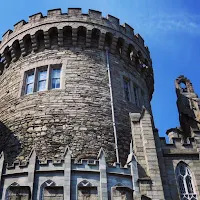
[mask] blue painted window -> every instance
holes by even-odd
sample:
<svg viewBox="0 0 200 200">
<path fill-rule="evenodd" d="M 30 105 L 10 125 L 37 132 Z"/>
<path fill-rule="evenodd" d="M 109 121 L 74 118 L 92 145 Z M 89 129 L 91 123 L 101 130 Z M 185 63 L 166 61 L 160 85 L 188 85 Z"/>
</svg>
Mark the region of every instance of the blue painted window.
<svg viewBox="0 0 200 200">
<path fill-rule="evenodd" d="M 26 79 L 26 85 L 25 94 L 29 94 L 33 93 L 34 85 L 34 71 L 33 71 L 29 73 L 28 72 Z"/>
<path fill-rule="evenodd" d="M 61 68 L 54 68 L 52 69 L 51 80 L 51 88 L 53 89 L 60 88 L 60 80 Z"/>
<path fill-rule="evenodd" d="M 39 91 L 43 91 L 47 89 L 46 88 L 47 83 L 46 85 L 47 79 L 47 69 L 43 70 L 42 70 L 38 72 L 38 86 L 37 90 Z"/>
</svg>

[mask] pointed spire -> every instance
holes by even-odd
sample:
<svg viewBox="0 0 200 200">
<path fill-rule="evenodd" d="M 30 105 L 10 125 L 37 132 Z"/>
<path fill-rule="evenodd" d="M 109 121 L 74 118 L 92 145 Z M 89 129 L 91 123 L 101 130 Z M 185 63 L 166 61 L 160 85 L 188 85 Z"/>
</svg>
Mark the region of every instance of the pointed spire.
<svg viewBox="0 0 200 200">
<path fill-rule="evenodd" d="M 0 155 L 0 161 L 4 160 L 4 152 L 2 151 Z"/>
<path fill-rule="evenodd" d="M 28 160 L 32 160 L 30 159 L 36 158 L 36 153 L 35 148 L 33 148 L 30 153 L 28 157 Z"/>
<path fill-rule="evenodd" d="M 105 159 L 105 153 L 103 148 L 101 146 L 101 148 L 98 154 L 97 159 Z"/>
<path fill-rule="evenodd" d="M 63 156 L 64 158 L 68 155 L 72 156 L 71 155 L 71 152 L 69 146 L 67 145 L 64 152 Z"/>
</svg>

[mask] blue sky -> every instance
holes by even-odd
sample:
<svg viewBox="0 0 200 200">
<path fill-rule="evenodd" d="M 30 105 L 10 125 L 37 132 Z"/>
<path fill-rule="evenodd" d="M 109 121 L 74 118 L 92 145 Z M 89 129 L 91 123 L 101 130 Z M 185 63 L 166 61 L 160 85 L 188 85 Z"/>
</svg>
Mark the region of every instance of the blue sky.
<svg viewBox="0 0 200 200">
<path fill-rule="evenodd" d="M 2 0 L 0 16 L 0 36 L 8 29 L 13 29 L 13 25 L 17 22 L 23 19 L 28 20 L 28 16 L 41 11 L 45 16 L 48 9 L 61 8 L 63 12 L 67 12 L 67 7 L 75 7 L 82 8 L 83 12 L 87 13 L 88 9 L 101 10 L 104 16 L 110 14 L 119 18 L 122 23 L 127 23 L 135 29 L 135 33 L 140 33 L 144 39 L 146 44 L 150 50 L 153 63 L 155 78 L 155 90 L 152 102 L 153 113 L 156 127 L 158 128 L 161 136 L 165 136 L 166 130 L 173 127 L 179 126 L 178 116 L 176 104 L 176 97 L 174 84 L 174 80 L 180 75 L 184 75 L 191 80 L 197 93 L 200 94 L 200 87 L 199 83 L 200 71 L 200 64 L 198 63 L 200 55 L 200 0 L 108 0 L 100 0 L 98 1 L 92 0 L 30 0 L 8 0 L 3 2 Z"/>
</svg>

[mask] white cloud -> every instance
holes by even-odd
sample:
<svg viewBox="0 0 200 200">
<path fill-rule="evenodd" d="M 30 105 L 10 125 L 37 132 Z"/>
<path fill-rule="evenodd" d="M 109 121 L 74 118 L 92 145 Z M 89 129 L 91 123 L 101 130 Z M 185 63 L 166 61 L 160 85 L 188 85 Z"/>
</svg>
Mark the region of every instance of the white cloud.
<svg viewBox="0 0 200 200">
<path fill-rule="evenodd" d="M 191 15 L 183 13 L 179 14 L 175 14 L 169 15 L 171 14 L 158 13 L 160 14 L 155 14 L 151 15 L 141 16 L 139 21 L 136 24 L 135 28 L 139 30 L 145 30 L 146 34 L 151 35 L 153 35 L 159 33 L 157 32 L 166 34 L 165 33 L 169 34 L 170 32 L 174 33 L 179 32 L 194 34 L 196 35 L 196 34 L 200 35 L 200 15 Z"/>
</svg>

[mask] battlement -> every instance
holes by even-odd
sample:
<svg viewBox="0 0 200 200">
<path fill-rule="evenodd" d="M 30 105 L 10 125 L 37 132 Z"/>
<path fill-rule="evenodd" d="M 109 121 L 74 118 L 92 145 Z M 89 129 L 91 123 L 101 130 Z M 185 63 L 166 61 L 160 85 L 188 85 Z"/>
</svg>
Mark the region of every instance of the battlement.
<svg viewBox="0 0 200 200">
<path fill-rule="evenodd" d="M 94 10 L 89 9 L 88 13 L 87 14 L 83 13 L 81 8 L 68 8 L 68 13 L 63 13 L 61 9 L 59 7 L 58 9 L 54 9 L 50 10 L 47 11 L 47 16 L 43 16 L 43 14 L 41 13 L 37 13 L 30 16 L 28 21 L 27 23 L 24 19 L 18 22 L 14 25 L 14 29 L 13 31 L 9 30 L 3 35 L 2 44 L 8 42 L 7 40 L 11 39 L 11 37 L 16 34 L 15 32 L 20 29 L 18 28 L 24 29 L 25 27 L 23 26 L 30 26 L 30 24 L 41 22 L 46 22 L 50 20 L 55 20 L 56 22 L 56 18 L 60 18 L 64 20 L 71 18 L 77 18 L 77 21 L 85 21 L 89 19 L 92 20 L 97 21 L 95 20 L 100 20 L 100 23 L 104 23 L 101 25 L 107 26 L 111 28 L 113 28 L 130 38 L 133 39 L 138 37 L 138 34 L 134 35 L 134 29 L 129 25 L 125 23 L 125 24 L 121 25 L 119 19 L 111 15 L 106 16 L 108 17 L 103 17 L 101 12 Z M 144 40 L 143 40 L 140 35 L 141 40 L 137 41 L 142 45 L 144 45 Z"/>
<path fill-rule="evenodd" d="M 4 172 L 4 175 L 8 175 L 19 174 L 28 173 L 32 167 L 34 167 L 37 172 L 48 171 L 64 171 L 66 167 L 66 164 L 70 163 L 70 167 L 72 171 L 81 171 L 98 172 L 100 169 L 100 165 L 103 165 L 102 164 L 101 160 L 105 158 L 104 152 L 101 148 L 100 152 L 100 156 L 98 160 L 86 159 L 82 159 L 79 161 L 77 161 L 71 157 L 70 151 L 67 148 L 67 151 L 64 156 L 64 158 L 56 160 L 54 159 L 40 160 L 38 159 L 35 151 L 33 149 L 30 155 L 26 160 L 22 162 L 18 161 L 13 162 L 11 165 L 6 164 Z M 131 175 L 131 172 L 130 163 L 122 167 L 121 163 L 114 163 L 112 166 L 107 164 L 106 162 L 103 162 L 107 169 L 108 173 L 115 174 Z M 4 158 L 3 153 L 0 160 L 0 165 L 5 166 L 3 165 L 4 161 Z M 35 167 L 32 165 L 34 165 L 35 162 Z"/>
<path fill-rule="evenodd" d="M 161 146 L 164 156 L 174 155 L 188 155 L 193 154 L 191 155 L 197 154 L 198 156 L 198 153 L 196 145 L 194 138 L 189 138 L 185 141 L 184 142 L 183 138 L 177 137 L 173 137 L 170 142 L 170 143 L 167 142 L 165 137 L 160 137 L 160 140 Z"/>
<path fill-rule="evenodd" d="M 108 15 L 106 18 L 102 17 L 102 13 L 98 11 L 89 10 L 88 14 L 83 14 L 81 8 L 69 8 L 67 13 L 62 13 L 61 9 L 47 10 L 47 16 L 43 16 L 42 12 L 30 16 L 28 22 L 22 20 L 15 24 L 13 31 L 9 30 L 3 35 L 2 41 L 0 44 L 0 75 L 3 74 L 4 70 L 10 66 L 14 65 L 19 60 L 25 59 L 28 55 L 32 54 L 34 55 L 42 51 L 49 50 L 59 50 L 57 51 L 73 48 L 89 49 L 88 48 L 103 50 L 108 49 L 111 54 L 119 55 L 128 65 L 132 65 L 138 72 L 142 74 L 148 85 L 150 98 L 151 98 L 153 91 L 153 76 L 152 63 L 148 47 L 145 46 L 143 38 L 138 34 L 134 35 L 134 29 L 127 24 L 120 25 L 120 20 L 114 16 Z"/>
<path fill-rule="evenodd" d="M 142 61 L 146 60 L 146 65 L 151 66 L 150 55 L 148 48 L 144 45 L 144 41 L 139 34 L 134 35 L 134 29 L 127 24 L 120 25 L 120 20 L 114 16 L 108 15 L 106 18 L 102 17 L 102 13 L 98 11 L 89 10 L 88 14 L 84 14 L 80 8 L 69 8 L 67 13 L 62 13 L 62 9 L 55 9 L 47 11 L 47 16 L 45 16 L 41 13 L 37 13 L 29 17 L 28 22 L 22 20 L 15 24 L 13 31 L 9 30 L 3 35 L 2 40 L 0 44 L 0 54 L 3 54 L 6 66 L 7 68 L 7 63 L 11 62 L 15 56 L 17 50 L 20 51 L 23 56 L 27 55 L 26 48 L 26 41 L 29 40 L 30 44 L 29 46 L 32 46 L 33 51 L 37 51 L 38 44 L 37 37 L 41 36 L 40 39 L 43 37 L 44 43 L 45 48 L 50 48 L 51 45 L 48 44 L 50 35 L 48 34 L 53 28 L 58 37 L 58 46 L 61 47 L 65 46 L 67 44 L 63 44 L 63 37 L 68 36 L 68 40 L 70 32 L 72 40 L 71 45 L 76 46 L 78 38 L 79 33 L 86 37 L 86 46 L 89 47 L 91 42 L 92 36 L 99 36 L 98 41 L 97 47 L 101 49 L 106 46 L 110 46 L 111 53 L 116 53 L 116 46 L 121 53 L 123 48 L 124 54 L 131 53 L 127 51 L 131 51 L 130 44 L 135 50 L 134 51 L 141 51 Z M 93 33 L 94 29 L 98 29 L 98 33 Z M 42 35 L 37 35 L 40 30 Z M 64 32 L 66 27 L 70 28 Z M 84 30 L 80 30 L 80 26 Z M 14 58 L 14 62 L 18 59 Z M 122 41 L 120 43 L 119 39 Z"/>
</svg>

